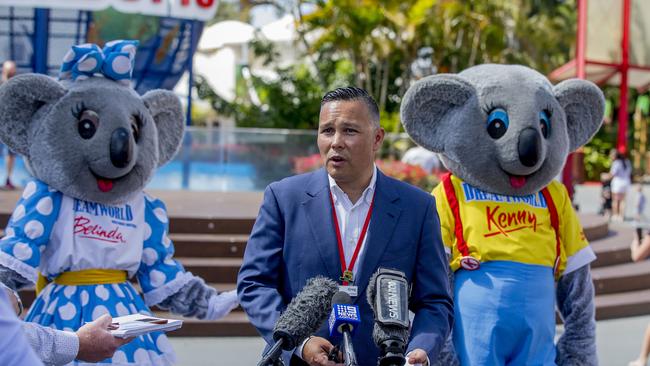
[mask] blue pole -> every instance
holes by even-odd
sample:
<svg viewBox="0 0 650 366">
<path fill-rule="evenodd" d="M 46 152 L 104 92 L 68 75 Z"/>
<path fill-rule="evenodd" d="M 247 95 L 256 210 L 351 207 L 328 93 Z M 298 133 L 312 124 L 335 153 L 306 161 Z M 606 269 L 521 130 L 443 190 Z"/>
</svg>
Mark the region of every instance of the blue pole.
<svg viewBox="0 0 650 366">
<path fill-rule="evenodd" d="M 186 125 L 190 127 L 192 119 L 191 113 L 192 107 L 192 98 L 193 76 L 193 56 L 191 53 L 188 58 L 188 90 L 186 120 Z M 195 26 L 195 22 L 196 21 L 192 20 L 190 30 L 190 39 L 193 40 L 194 38 Z M 189 51 L 191 52 L 191 46 Z"/>
<path fill-rule="evenodd" d="M 48 50 L 49 28 L 49 18 L 50 10 L 47 9 L 38 8 L 34 10 L 34 34 L 33 38 L 34 54 L 34 72 L 44 74 L 48 74 Z"/>
</svg>

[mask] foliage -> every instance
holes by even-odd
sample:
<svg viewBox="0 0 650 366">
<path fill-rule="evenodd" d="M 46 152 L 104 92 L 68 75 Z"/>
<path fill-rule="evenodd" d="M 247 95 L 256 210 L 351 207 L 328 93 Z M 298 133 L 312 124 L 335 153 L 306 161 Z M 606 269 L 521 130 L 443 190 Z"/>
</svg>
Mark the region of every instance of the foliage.
<svg viewBox="0 0 650 366">
<path fill-rule="evenodd" d="M 575 31 L 575 0 L 474 0 L 353 0 L 243 1 L 239 2 L 241 12 L 239 18 L 248 17 L 251 8 L 259 4 L 271 4 L 295 15 L 299 38 L 294 47 L 304 50 L 304 57 L 291 67 L 282 67 L 276 64 L 278 51 L 273 45 L 259 41 L 251 44 L 252 52 L 267 65 L 275 66 L 278 77 L 272 80 L 253 77 L 245 88 L 240 81 L 236 100 L 229 106 L 215 98 L 209 99 L 220 112 L 234 117 L 238 125 L 285 128 L 314 128 L 317 123 L 320 97 L 327 91 L 340 86 L 355 85 L 365 88 L 379 103 L 383 127 L 389 132 L 400 132 L 399 107 L 402 96 L 412 81 L 435 72 L 458 72 L 472 65 L 489 62 L 525 64 L 546 73 L 569 59 Z M 249 86 L 258 93 L 261 105 L 257 106 L 249 98 Z M 312 11 L 302 13 L 307 5 Z"/>
<path fill-rule="evenodd" d="M 89 32 L 89 41 L 97 44 L 102 45 L 109 41 L 117 39 L 135 39 L 143 41 L 155 36 L 159 26 L 159 17 L 137 14 L 124 14 L 119 12 L 111 7 L 107 9 L 93 12 L 93 24 Z"/>
<path fill-rule="evenodd" d="M 584 162 L 586 177 L 587 181 L 600 181 L 601 173 L 608 172 L 611 166 L 611 162 L 608 155 L 609 151 L 615 147 L 615 142 L 616 131 L 613 129 L 611 124 L 602 127 L 600 130 L 583 149 L 584 157 Z"/>
</svg>

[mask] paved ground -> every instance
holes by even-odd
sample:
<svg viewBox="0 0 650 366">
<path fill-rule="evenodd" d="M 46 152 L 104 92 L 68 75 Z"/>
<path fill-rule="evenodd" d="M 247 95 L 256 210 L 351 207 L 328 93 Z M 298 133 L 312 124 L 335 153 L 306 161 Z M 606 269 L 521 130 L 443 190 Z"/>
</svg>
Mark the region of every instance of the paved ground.
<svg viewBox="0 0 650 366">
<path fill-rule="evenodd" d="M 211 366 L 215 365 L 244 366 L 255 365 L 263 348 L 264 344 L 261 338 L 253 337 L 235 337 L 231 338 L 170 338 L 177 353 L 179 366 Z M 637 357 L 645 329 L 650 322 L 650 316 L 642 316 L 615 320 L 599 321 L 597 325 L 597 344 L 599 361 L 601 366 L 625 366 L 631 360 Z"/>
<path fill-rule="evenodd" d="M 255 365 L 263 348 L 262 338 L 250 337 L 242 338 L 170 338 L 177 353 L 179 366 L 212 366 L 216 365 L 241 366 Z M 597 343 L 600 366 L 626 366 L 629 361 L 637 357 L 646 325 L 650 323 L 650 316 L 643 316 L 623 319 L 601 321 L 597 323 Z"/>
</svg>

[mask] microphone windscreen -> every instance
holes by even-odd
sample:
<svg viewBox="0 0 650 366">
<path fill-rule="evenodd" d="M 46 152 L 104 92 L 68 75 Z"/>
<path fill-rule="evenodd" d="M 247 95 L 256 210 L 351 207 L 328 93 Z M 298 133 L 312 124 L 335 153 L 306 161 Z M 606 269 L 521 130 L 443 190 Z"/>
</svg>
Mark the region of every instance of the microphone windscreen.
<svg viewBox="0 0 650 366">
<path fill-rule="evenodd" d="M 349 294 L 343 291 L 337 291 L 332 298 L 332 305 L 339 304 L 352 304 L 352 300 Z"/>
<path fill-rule="evenodd" d="M 309 280 L 305 286 L 291 301 L 284 312 L 279 318 L 274 328 L 273 337 L 275 341 L 282 339 L 284 340 L 282 347 L 285 350 L 292 350 L 306 338 L 317 331 L 328 316 L 331 308 L 331 303 L 333 295 L 338 291 L 338 286 L 336 282 L 324 277 L 319 276 Z"/>
<path fill-rule="evenodd" d="M 380 274 L 380 270 L 377 270 L 371 277 L 368 284 L 366 292 L 367 298 L 367 300 L 373 312 L 375 319 L 377 314 L 376 303 L 376 283 L 378 275 Z"/>
<path fill-rule="evenodd" d="M 373 275 L 370 280 L 367 290 L 367 299 L 369 304 L 373 311 L 375 321 L 373 329 L 372 337 L 375 344 L 379 345 L 388 340 L 399 340 L 406 344 L 409 335 L 408 316 L 408 285 L 405 274 L 401 271 L 379 268 Z"/>
</svg>

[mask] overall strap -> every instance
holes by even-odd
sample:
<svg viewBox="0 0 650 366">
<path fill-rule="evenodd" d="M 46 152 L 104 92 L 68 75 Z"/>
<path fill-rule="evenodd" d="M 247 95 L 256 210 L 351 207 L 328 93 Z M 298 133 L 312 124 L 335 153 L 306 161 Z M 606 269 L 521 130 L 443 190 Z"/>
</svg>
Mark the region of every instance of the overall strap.
<svg viewBox="0 0 650 366">
<path fill-rule="evenodd" d="M 553 228 L 555 233 L 556 247 L 556 257 L 554 262 L 553 271 L 556 279 L 560 278 L 559 277 L 559 269 L 561 250 L 561 246 L 559 226 L 559 218 L 557 210 L 551 195 L 547 187 L 545 187 L 541 190 L 547 204 L 551 220 L 551 225 Z"/>
<path fill-rule="evenodd" d="M 469 256 L 469 252 L 468 247 L 463 235 L 463 227 L 460 214 L 459 207 L 459 203 L 457 199 L 451 178 L 451 173 L 446 173 L 442 178 L 442 182 L 445 192 L 448 203 L 452 211 L 454 217 L 455 223 L 454 230 L 456 238 L 457 244 L 457 248 L 463 257 Z"/>
</svg>

